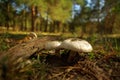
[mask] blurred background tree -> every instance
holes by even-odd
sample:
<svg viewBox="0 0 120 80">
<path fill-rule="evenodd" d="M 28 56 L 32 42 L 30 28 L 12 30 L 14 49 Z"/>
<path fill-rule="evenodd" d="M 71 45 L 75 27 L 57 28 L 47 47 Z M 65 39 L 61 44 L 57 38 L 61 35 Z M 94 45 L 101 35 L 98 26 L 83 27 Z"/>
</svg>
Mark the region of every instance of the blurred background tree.
<svg viewBox="0 0 120 80">
<path fill-rule="evenodd" d="M 0 0 L 0 27 L 1 29 L 6 28 L 6 30 L 11 31 L 9 30 L 18 31 L 30 31 L 49 32 L 57 32 L 55 33 L 62 32 L 68 32 L 77 33 L 78 35 L 83 34 L 93 34 L 97 33 L 101 34 L 105 34 L 120 33 L 119 28 L 120 30 L 120 22 L 119 24 L 120 18 L 120 14 L 119 16 L 120 10 L 120 1 L 118 0 L 31 0 Z"/>
</svg>

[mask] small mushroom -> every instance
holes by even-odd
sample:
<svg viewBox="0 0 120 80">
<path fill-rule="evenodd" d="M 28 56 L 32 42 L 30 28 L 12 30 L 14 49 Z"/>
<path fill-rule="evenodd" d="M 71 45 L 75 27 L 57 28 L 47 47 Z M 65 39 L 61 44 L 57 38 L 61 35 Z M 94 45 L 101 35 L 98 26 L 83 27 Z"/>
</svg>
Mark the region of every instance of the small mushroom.
<svg viewBox="0 0 120 80">
<path fill-rule="evenodd" d="M 61 44 L 61 42 L 59 41 L 49 41 L 47 42 L 46 42 L 44 47 L 46 50 L 50 50 L 58 48 Z"/>
</svg>

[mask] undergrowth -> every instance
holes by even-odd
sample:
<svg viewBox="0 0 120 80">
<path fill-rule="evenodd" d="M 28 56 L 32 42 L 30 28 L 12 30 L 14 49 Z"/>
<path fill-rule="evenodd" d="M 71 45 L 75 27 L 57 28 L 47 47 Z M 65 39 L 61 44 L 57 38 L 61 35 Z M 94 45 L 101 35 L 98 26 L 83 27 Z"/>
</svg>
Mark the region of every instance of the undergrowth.
<svg viewBox="0 0 120 80">
<path fill-rule="evenodd" d="M 7 38 L 9 38 L 10 35 L 7 33 L 3 33 L 5 34 L 1 34 L 0 37 L 0 52 L 3 51 L 7 50 L 10 46 L 8 46 L 10 45 L 5 42 L 6 37 Z"/>
<path fill-rule="evenodd" d="M 38 57 L 37 55 L 37 59 L 32 58 L 34 59 L 25 60 L 13 67 L 14 66 L 10 67 L 12 66 L 6 67 L 6 72 L 1 72 L 1 69 L 0 72 L 0 80 L 5 80 L 3 79 L 8 80 L 46 80 L 47 79 L 46 75 L 47 77 L 47 73 L 49 69 L 48 65 L 43 61 L 40 61 L 39 55 Z M 4 75 L 6 76 L 3 76 Z"/>
<path fill-rule="evenodd" d="M 45 61 L 46 61 L 44 57 L 44 60 L 41 58 L 43 57 L 38 55 L 37 58 L 33 58 L 28 60 L 26 60 L 22 62 L 16 66 L 11 68 L 12 69 L 5 74 L 7 74 L 6 78 L 7 76 L 7 80 L 11 80 L 9 79 L 14 80 L 46 80 L 49 78 L 47 77 L 50 72 L 50 71 L 53 72 L 55 72 L 49 69 L 51 68 L 49 66 Z M 120 40 L 119 38 L 107 38 L 101 37 L 97 35 L 94 35 L 89 38 L 86 39 L 92 44 L 94 50 L 92 51 L 94 52 L 89 53 L 88 56 L 91 61 L 96 59 L 96 60 L 102 58 L 100 57 L 113 53 L 117 53 L 114 55 L 118 55 L 116 56 L 120 57 L 120 47 L 119 42 L 120 44 L 119 40 Z M 4 41 L 5 39 L 10 37 L 11 36 L 7 33 L 3 34 L 0 37 L 0 51 L 4 51 L 8 49 L 9 48 L 10 48 L 9 44 L 8 44 Z M 61 51 L 60 55 L 61 54 L 68 53 L 68 51 Z M 0 75 L 2 74 L 1 72 Z M 97 55 L 97 59 L 96 58 Z M 86 64 L 85 62 L 84 64 Z M 101 55 L 103 56 L 100 56 Z M 58 73 L 59 75 L 59 72 Z"/>
</svg>

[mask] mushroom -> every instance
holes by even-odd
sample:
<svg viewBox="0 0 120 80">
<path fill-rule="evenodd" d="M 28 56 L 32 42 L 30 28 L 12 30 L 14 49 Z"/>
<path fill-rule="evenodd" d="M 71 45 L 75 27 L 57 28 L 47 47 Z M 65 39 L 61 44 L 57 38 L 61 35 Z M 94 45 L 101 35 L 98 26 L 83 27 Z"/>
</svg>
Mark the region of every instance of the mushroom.
<svg viewBox="0 0 120 80">
<path fill-rule="evenodd" d="M 64 40 L 59 47 L 60 48 L 66 49 L 78 52 L 91 52 L 93 49 L 90 43 L 85 40 L 80 39 L 76 38 L 71 38 Z"/>
<path fill-rule="evenodd" d="M 61 49 L 65 49 L 70 50 L 70 53 L 67 54 L 69 55 L 67 61 L 68 62 L 70 63 L 73 62 L 74 59 L 77 54 L 76 55 L 76 51 L 80 56 L 81 53 L 85 53 L 92 52 L 93 49 L 90 43 L 85 40 L 80 39 L 76 38 L 71 38 L 64 40 L 58 48 Z"/>
<path fill-rule="evenodd" d="M 50 50 L 58 48 L 61 44 L 61 42 L 59 41 L 49 41 L 47 42 L 46 42 L 44 47 L 46 50 Z"/>
<path fill-rule="evenodd" d="M 56 49 L 60 46 L 61 42 L 59 41 L 47 41 L 44 45 L 44 50 L 47 50 L 49 54 L 56 54 L 57 56 L 61 56 L 58 54 L 55 53 L 57 52 L 58 53 Z"/>
</svg>

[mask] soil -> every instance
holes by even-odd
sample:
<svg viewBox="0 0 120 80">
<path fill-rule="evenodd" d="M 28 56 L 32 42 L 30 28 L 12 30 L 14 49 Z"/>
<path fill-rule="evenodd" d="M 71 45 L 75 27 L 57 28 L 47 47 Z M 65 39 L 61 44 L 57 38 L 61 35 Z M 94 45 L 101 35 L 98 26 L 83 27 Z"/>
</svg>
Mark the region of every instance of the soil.
<svg viewBox="0 0 120 80">
<path fill-rule="evenodd" d="M 47 79 L 54 80 L 120 80 L 120 57 L 116 56 L 112 56 L 106 59 L 102 57 L 105 57 L 102 55 L 98 57 L 98 55 L 95 55 L 94 59 L 90 59 L 88 55 L 80 56 L 77 55 L 74 59 L 70 62 L 67 61 L 67 57 L 65 60 L 65 55 L 60 58 L 54 55 L 53 57 L 53 55 L 46 58 L 46 63 L 50 65 L 51 66 L 50 69 L 50 74 L 52 75 L 47 75 L 50 77 Z M 66 56 L 68 56 L 67 54 Z"/>
<path fill-rule="evenodd" d="M 53 53 L 54 54 L 48 54 L 48 51 L 47 53 L 42 52 L 42 56 L 40 53 L 40 60 L 41 62 L 45 62 L 46 65 L 47 63 L 47 71 L 46 69 L 44 77 L 45 78 L 41 79 L 41 76 L 37 76 L 35 73 L 36 76 L 28 75 L 27 74 L 27 78 L 23 78 L 22 80 L 54 80 L 120 80 L 120 56 L 115 54 L 107 55 L 101 54 L 101 52 L 97 51 L 93 51 L 94 53 L 94 55 L 90 55 L 89 53 L 85 54 L 78 55 L 78 53 L 64 50 L 64 53 L 60 56 Z M 3 80 L 21 80 L 20 78 L 15 79 L 15 77 L 11 79 L 9 78 L 4 78 Z M 19 70 L 15 70 L 14 74 L 17 74 Z M 76 54 L 72 57 L 69 57 L 70 54 Z M 30 59 L 37 57 L 36 56 L 36 55 L 30 57 Z M 21 76 L 26 76 L 23 74 L 19 76 L 22 78 Z M 10 70 L 9 75 L 10 73 L 12 74 Z M 34 78 L 32 77 L 34 76 Z M 18 78 L 18 75 L 17 76 Z"/>
</svg>

